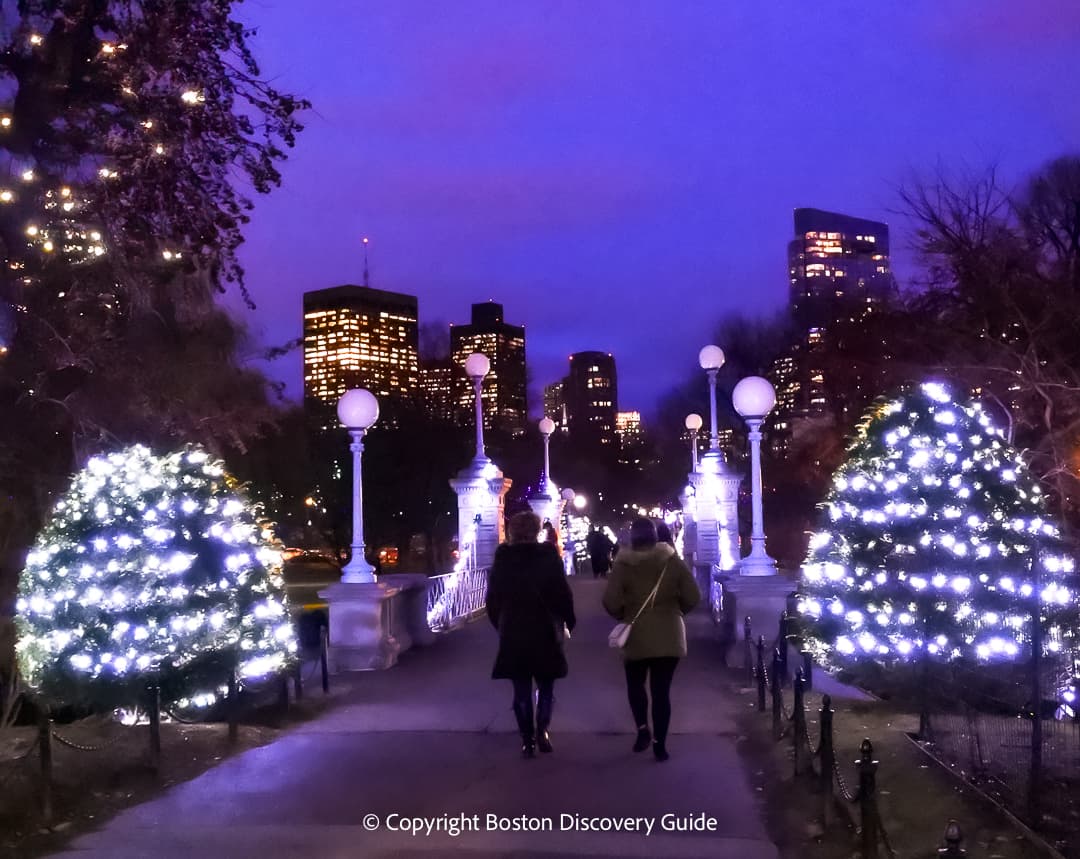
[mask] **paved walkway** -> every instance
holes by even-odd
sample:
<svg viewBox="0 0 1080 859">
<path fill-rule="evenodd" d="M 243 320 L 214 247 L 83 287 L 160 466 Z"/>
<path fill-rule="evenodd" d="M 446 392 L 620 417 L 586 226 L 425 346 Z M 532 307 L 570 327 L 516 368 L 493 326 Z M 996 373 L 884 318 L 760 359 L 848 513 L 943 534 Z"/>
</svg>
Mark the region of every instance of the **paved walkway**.
<svg viewBox="0 0 1080 859">
<path fill-rule="evenodd" d="M 658 765 L 649 753 L 631 754 L 631 726 L 619 657 L 605 645 L 610 624 L 599 605 L 602 582 L 574 581 L 580 625 L 568 647 L 572 675 L 557 685 L 552 755 L 522 761 L 510 709 L 510 683 L 489 680 L 496 636 L 485 620 L 451 634 L 429 648 L 407 653 L 392 671 L 351 676 L 351 689 L 329 712 L 267 746 L 243 753 L 154 800 L 122 813 L 98 831 L 77 838 L 61 856 L 72 857 L 318 857 L 433 856 L 456 852 L 495 856 L 627 856 L 775 858 L 778 854 L 764 831 L 758 795 L 750 788 L 735 746 L 734 712 L 742 704 L 725 696 L 718 672 L 719 656 L 705 613 L 690 618 L 691 653 L 676 673 L 670 761 Z M 387 829 L 393 814 L 450 822 L 478 815 L 479 832 L 412 834 Z M 661 831 L 664 816 L 715 818 L 715 832 Z M 653 833 L 581 831 L 596 818 L 636 819 Z M 489 814 L 511 826 L 524 815 L 531 825 L 551 826 L 550 832 L 488 831 Z"/>
</svg>

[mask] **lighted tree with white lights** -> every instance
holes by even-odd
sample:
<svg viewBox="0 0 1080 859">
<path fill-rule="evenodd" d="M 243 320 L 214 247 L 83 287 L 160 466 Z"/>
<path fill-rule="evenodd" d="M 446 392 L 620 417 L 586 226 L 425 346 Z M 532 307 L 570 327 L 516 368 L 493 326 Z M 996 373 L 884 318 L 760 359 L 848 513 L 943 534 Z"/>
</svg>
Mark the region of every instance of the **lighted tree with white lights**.
<svg viewBox="0 0 1080 859">
<path fill-rule="evenodd" d="M 235 0 L 29 0 L 5 5 L 0 41 L 0 386 L 0 510 L 10 551 L 0 557 L 0 602 L 12 595 L 18 570 L 6 560 L 21 555 L 45 520 L 48 508 L 78 462 L 115 444 L 115 439 L 140 440 L 171 448 L 194 440 L 218 450 L 239 449 L 273 417 L 267 379 L 246 360 L 242 325 L 218 302 L 219 294 L 236 289 L 248 300 L 238 251 L 255 197 L 281 184 L 280 166 L 299 132 L 306 101 L 281 90 L 261 72 L 254 54 L 255 31 L 240 20 Z"/>
<path fill-rule="evenodd" d="M 1069 647 L 1078 600 L 1072 560 L 1062 554 L 1057 527 L 1045 518 L 1043 494 L 1022 459 L 978 403 L 958 398 L 942 384 L 927 383 L 869 412 L 823 505 L 823 522 L 812 537 L 802 579 L 800 610 L 810 646 L 819 658 L 837 666 L 955 663 L 975 666 L 1027 659 L 1031 655 L 1032 621 L 1037 604 L 1044 652 L 1053 654 Z"/>
<path fill-rule="evenodd" d="M 221 462 L 195 446 L 163 457 L 136 445 L 107 456 L 93 458 L 72 482 L 29 554 L 19 586 L 16 651 L 21 672 L 26 682 L 49 702 L 107 707 L 134 706 L 144 701 L 148 685 L 159 686 L 164 704 L 207 706 L 216 701 L 234 671 L 241 686 L 285 668 L 294 660 L 297 647 L 280 573 L 280 555 L 267 529 Z"/>
</svg>

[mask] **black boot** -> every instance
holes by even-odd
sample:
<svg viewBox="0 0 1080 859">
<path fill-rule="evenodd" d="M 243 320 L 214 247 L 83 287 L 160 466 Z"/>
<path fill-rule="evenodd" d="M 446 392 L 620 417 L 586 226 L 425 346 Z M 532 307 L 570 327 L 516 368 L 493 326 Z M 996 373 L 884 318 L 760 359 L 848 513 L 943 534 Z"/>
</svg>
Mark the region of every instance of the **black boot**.
<svg viewBox="0 0 1080 859">
<path fill-rule="evenodd" d="M 549 753 L 553 751 L 548 732 L 553 710 L 553 692 L 545 694 L 542 690 L 538 695 L 536 719 L 537 738 L 537 746 L 542 753 Z"/>
<path fill-rule="evenodd" d="M 518 726 L 522 741 L 522 753 L 525 758 L 531 758 L 535 756 L 535 742 L 533 722 L 533 709 L 531 697 L 524 701 L 514 700 L 513 705 L 513 710 Z"/>
</svg>

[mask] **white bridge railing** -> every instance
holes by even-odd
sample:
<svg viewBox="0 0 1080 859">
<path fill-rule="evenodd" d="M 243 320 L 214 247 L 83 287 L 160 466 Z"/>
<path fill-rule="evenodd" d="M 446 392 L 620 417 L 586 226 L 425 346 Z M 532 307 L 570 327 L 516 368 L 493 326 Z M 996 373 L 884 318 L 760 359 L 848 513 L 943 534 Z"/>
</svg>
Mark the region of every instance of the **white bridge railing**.
<svg viewBox="0 0 1080 859">
<path fill-rule="evenodd" d="M 427 624 L 433 632 L 446 632 L 474 618 L 484 611 L 488 580 L 488 568 L 467 568 L 463 570 L 430 578 L 428 583 L 427 606 Z"/>
</svg>

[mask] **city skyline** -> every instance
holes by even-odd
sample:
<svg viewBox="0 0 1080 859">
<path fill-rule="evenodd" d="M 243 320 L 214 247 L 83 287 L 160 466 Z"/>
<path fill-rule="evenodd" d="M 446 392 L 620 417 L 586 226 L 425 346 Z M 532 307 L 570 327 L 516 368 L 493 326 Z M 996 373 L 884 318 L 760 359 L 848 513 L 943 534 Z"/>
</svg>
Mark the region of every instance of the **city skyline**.
<svg viewBox="0 0 1080 859">
<path fill-rule="evenodd" d="M 537 385 L 556 378 L 567 354 L 582 348 L 614 352 L 628 403 L 649 415 L 659 394 L 683 378 L 719 320 L 729 313 L 768 314 L 784 306 L 787 290 L 785 241 L 793 209 L 809 205 L 888 223 L 894 236 L 894 267 L 904 283 L 914 268 L 894 189 L 914 171 L 977 169 L 997 161 L 1007 185 L 1080 140 L 1080 116 L 1052 93 L 1080 71 L 1080 8 L 1063 0 L 1031 4 L 952 2 L 824 8 L 786 0 L 761 9 L 598 3 L 576 8 L 475 2 L 453 7 L 330 3 L 300 28 L 288 4 L 245 7 L 242 12 L 259 31 L 256 48 L 267 76 L 286 82 L 314 102 L 278 193 L 257 202 L 242 253 L 258 311 L 245 315 L 258 341 L 278 345 L 297 336 L 292 326 L 299 292 L 332 283 L 359 282 L 363 265 L 360 237 L 369 236 L 372 285 L 419 296 L 428 320 L 454 321 L 463 306 L 495 298 L 531 334 L 530 362 Z M 287 360 L 271 371 L 299 392 L 299 364 Z M 659 312 L 671 319 L 653 331 L 641 322 Z"/>
</svg>

